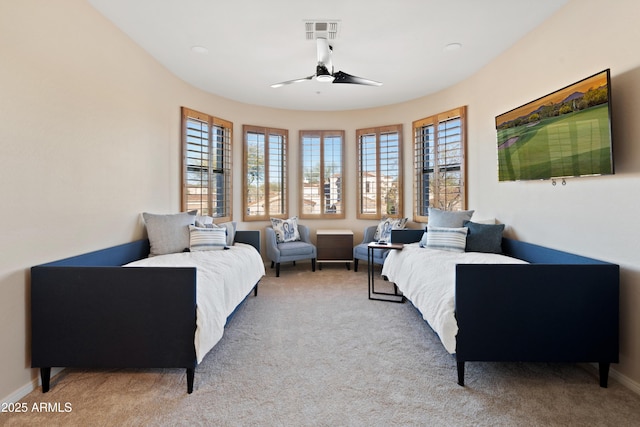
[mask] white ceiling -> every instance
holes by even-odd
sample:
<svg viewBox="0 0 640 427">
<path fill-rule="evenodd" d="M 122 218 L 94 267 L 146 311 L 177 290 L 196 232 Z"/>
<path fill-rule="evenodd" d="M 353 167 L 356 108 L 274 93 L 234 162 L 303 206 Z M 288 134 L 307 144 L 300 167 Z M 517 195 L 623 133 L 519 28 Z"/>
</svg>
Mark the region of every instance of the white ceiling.
<svg viewBox="0 0 640 427">
<path fill-rule="evenodd" d="M 212 0 L 87 0 L 102 14 L 174 74 L 192 85 L 214 94 L 245 103 L 287 109 L 337 111 L 389 105 L 421 97 L 446 88 L 470 76 L 562 7 L 569 0 Z M 334 70 L 383 82 L 381 87 L 308 81 L 277 88 L 269 87 L 274 83 L 310 76 L 316 72 L 316 41 L 305 39 L 305 22 L 309 20 L 335 20 L 340 23 L 337 38 L 331 41 Z M 444 47 L 453 43 L 462 44 L 460 49 L 449 51 Z M 192 46 L 206 47 L 207 53 L 193 52 Z"/>
</svg>

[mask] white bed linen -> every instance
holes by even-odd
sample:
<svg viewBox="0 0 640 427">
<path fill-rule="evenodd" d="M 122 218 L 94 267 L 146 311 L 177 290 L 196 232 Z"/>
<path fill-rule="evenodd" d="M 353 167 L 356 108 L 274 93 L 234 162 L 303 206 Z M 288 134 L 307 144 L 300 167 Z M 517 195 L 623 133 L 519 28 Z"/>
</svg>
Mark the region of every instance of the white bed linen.
<svg viewBox="0 0 640 427">
<path fill-rule="evenodd" d="M 202 361 L 204 357 L 222 337 L 227 318 L 241 302 L 244 298 L 265 274 L 264 264 L 260 255 L 256 249 L 247 244 L 237 243 L 226 250 L 203 251 L 169 254 L 151 257 L 128 263 L 125 267 L 133 266 L 138 267 L 144 266 L 163 267 L 196 267 L 196 328 L 194 342 L 198 364 Z"/>
<path fill-rule="evenodd" d="M 458 330 L 455 314 L 455 264 L 527 264 L 523 261 L 503 255 L 474 252 L 459 253 L 419 247 L 418 243 L 405 244 L 403 250 L 391 250 L 385 261 L 382 270 L 382 275 L 387 277 L 389 281 L 395 283 L 404 296 L 420 311 L 424 318 L 440 338 L 445 348 L 449 353 L 454 354 L 456 349 L 456 337 Z"/>
</svg>

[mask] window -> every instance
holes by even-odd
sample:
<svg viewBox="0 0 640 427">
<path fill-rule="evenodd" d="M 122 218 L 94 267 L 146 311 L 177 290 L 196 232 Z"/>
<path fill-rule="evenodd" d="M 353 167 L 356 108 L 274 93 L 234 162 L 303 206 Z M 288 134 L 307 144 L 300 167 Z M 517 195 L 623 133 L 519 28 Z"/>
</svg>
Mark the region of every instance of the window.
<svg viewBox="0 0 640 427">
<path fill-rule="evenodd" d="M 182 135 L 183 143 L 182 192 L 182 207 L 184 211 L 197 210 L 200 215 L 208 215 L 214 217 L 217 222 L 230 221 L 232 216 L 231 168 L 232 138 L 232 123 L 228 121 L 182 107 Z"/>
<path fill-rule="evenodd" d="M 358 165 L 358 181 L 357 185 L 358 205 L 357 218 L 362 219 L 379 219 L 383 217 L 402 217 L 402 124 L 389 126 L 356 130 Z"/>
<path fill-rule="evenodd" d="M 243 125 L 244 141 L 244 210 L 243 217 L 244 221 L 267 220 L 272 217 L 281 218 L 286 218 L 288 214 L 288 205 L 286 181 L 287 147 L 288 131 L 280 129 L 274 129 Z"/>
<path fill-rule="evenodd" d="M 301 149 L 301 177 L 300 218 L 345 218 L 345 213 L 342 197 L 344 185 L 344 153 L 343 149 L 344 131 L 300 131 Z"/>
<path fill-rule="evenodd" d="M 465 157 L 466 135 L 465 125 L 466 107 L 461 107 L 413 122 L 415 175 L 414 182 L 414 222 L 428 222 L 428 210 L 430 206 L 445 210 L 462 210 L 466 208 L 465 172 Z"/>
</svg>

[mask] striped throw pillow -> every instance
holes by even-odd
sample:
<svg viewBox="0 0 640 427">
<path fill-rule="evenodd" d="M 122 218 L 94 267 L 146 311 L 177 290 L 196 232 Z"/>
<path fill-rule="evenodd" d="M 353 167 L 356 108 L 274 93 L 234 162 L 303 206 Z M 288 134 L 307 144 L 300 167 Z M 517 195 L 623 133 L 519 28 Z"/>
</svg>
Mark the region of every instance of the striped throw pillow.
<svg viewBox="0 0 640 427">
<path fill-rule="evenodd" d="M 190 251 L 199 251 L 220 250 L 226 248 L 226 228 L 215 227 L 211 228 L 201 228 L 190 225 L 189 227 L 190 241 Z"/>
<path fill-rule="evenodd" d="M 468 230 L 468 227 L 452 228 L 428 226 L 426 236 L 426 246 L 429 248 L 455 252 L 465 252 L 467 234 Z"/>
</svg>

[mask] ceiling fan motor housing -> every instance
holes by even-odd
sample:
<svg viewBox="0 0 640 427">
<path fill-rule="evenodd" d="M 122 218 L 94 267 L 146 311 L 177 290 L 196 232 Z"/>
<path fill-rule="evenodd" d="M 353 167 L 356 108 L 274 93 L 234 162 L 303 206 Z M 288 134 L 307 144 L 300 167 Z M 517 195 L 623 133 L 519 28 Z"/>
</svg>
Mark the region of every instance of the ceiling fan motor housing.
<svg viewBox="0 0 640 427">
<path fill-rule="evenodd" d="M 331 76 L 331 74 L 324 64 L 318 64 L 316 68 L 316 76 L 320 77 L 321 76 Z"/>
</svg>

